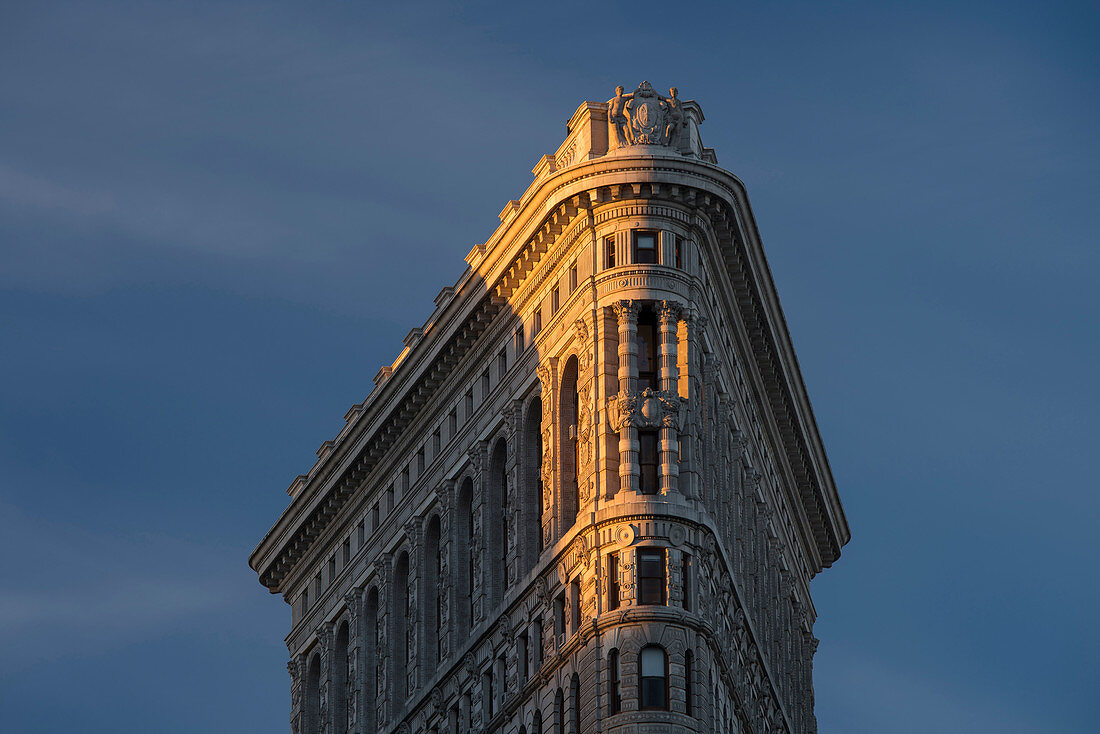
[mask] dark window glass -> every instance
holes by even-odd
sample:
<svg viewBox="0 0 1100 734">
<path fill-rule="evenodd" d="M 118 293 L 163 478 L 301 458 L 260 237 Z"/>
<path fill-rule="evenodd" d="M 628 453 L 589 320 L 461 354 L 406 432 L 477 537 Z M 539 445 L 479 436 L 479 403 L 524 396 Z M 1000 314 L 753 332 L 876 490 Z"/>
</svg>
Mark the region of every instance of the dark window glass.
<svg viewBox="0 0 1100 734">
<path fill-rule="evenodd" d="M 638 586 L 638 605 L 665 605 L 665 553 L 663 548 L 640 548 L 638 552 L 637 564 Z"/>
<path fill-rule="evenodd" d="M 657 350 L 657 333 L 655 312 L 651 309 L 645 309 L 639 314 L 637 328 L 638 371 L 639 389 L 649 388 L 653 390 L 658 390 L 658 376 L 659 364 Z"/>
<path fill-rule="evenodd" d="M 569 273 L 569 292 L 571 293 L 577 288 L 578 282 L 578 272 L 577 265 L 575 262 L 571 267 Z"/>
<path fill-rule="evenodd" d="M 640 490 L 642 494 L 657 494 L 659 490 L 658 473 L 658 435 L 656 431 L 642 429 L 639 433 Z"/>
<path fill-rule="evenodd" d="M 665 652 L 662 648 L 655 646 L 648 646 L 642 649 L 639 661 L 640 669 L 640 709 L 667 709 L 667 664 Z"/>
<path fill-rule="evenodd" d="M 658 262 L 657 255 L 657 238 L 655 232 L 645 231 L 634 231 L 634 264 L 654 264 Z"/>
<path fill-rule="evenodd" d="M 608 610 L 614 610 L 619 608 L 619 598 L 620 594 L 619 585 L 619 557 L 617 553 L 609 554 L 608 563 Z"/>
<path fill-rule="evenodd" d="M 560 294 L 559 290 L 556 286 L 551 293 L 551 313 L 553 314 L 557 312 L 559 308 L 560 304 Z"/>
<path fill-rule="evenodd" d="M 565 601 L 564 592 L 556 596 L 554 600 L 554 614 L 555 634 L 558 635 L 564 634 L 565 630 Z"/>
<path fill-rule="evenodd" d="M 497 358 L 498 366 L 498 380 L 503 380 L 507 371 L 507 353 L 505 349 L 502 349 L 499 353 Z"/>
<path fill-rule="evenodd" d="M 619 659 L 619 653 L 617 649 L 612 649 L 609 654 L 609 681 L 610 691 L 609 702 L 611 714 L 618 714 L 621 710 L 620 680 Z"/>
<path fill-rule="evenodd" d="M 578 631 L 580 623 L 581 609 L 580 588 L 580 584 L 579 580 L 573 580 L 570 584 L 570 617 L 571 615 L 570 633 L 572 634 Z"/>
<path fill-rule="evenodd" d="M 675 256 L 675 268 L 682 268 L 682 252 L 681 243 L 678 237 L 675 242 L 674 248 Z"/>
<path fill-rule="evenodd" d="M 606 266 L 608 268 L 612 268 L 616 266 L 616 251 L 614 237 L 607 237 L 605 240 Z"/>
</svg>

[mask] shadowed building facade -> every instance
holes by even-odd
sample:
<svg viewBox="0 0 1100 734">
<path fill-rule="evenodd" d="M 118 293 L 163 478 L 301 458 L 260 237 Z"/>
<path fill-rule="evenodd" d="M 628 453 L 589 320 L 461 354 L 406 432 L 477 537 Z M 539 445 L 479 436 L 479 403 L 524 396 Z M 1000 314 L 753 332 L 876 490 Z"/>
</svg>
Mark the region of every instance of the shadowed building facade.
<svg viewBox="0 0 1100 734">
<path fill-rule="evenodd" d="M 811 671 L 816 644 L 809 581 L 836 560 L 850 536 L 743 186 L 700 142 L 701 107 L 642 83 L 635 91 L 577 108 L 560 149 L 538 161 L 528 191 L 504 207 L 496 232 L 466 256 L 468 267 L 455 285 L 444 287 L 426 324 L 409 332 L 397 360 L 379 370 L 367 400 L 351 408 L 337 437 L 322 444 L 315 467 L 290 485 L 290 505 L 250 557 L 261 583 L 290 604 L 291 731 L 296 734 L 441 733 L 564 734 L 599 732 L 816 732 Z"/>
</svg>

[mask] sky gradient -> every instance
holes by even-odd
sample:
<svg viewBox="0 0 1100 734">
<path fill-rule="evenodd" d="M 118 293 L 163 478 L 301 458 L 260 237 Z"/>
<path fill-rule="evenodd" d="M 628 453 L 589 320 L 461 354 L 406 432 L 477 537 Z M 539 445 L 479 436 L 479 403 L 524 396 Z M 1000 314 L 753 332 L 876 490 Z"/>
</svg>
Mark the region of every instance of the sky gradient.
<svg viewBox="0 0 1100 734">
<path fill-rule="evenodd" d="M 575 107 L 646 80 L 703 106 L 702 140 L 746 184 L 853 535 L 839 562 L 812 582 L 817 621 L 816 700 L 821 733 L 1086 734 L 1100 715 L 1097 461 L 1100 363 L 1097 231 L 1100 13 L 1085 3 L 554 4 L 401 4 L 384 12 L 363 3 L 5 3 L 0 9 L 0 645 L 0 729 L 6 733 L 288 732 L 287 607 L 258 584 L 246 557 L 289 501 L 284 491 L 400 349 L 402 336 L 431 312 L 433 296 L 462 273 L 465 253 L 491 235 L 504 202 L 523 193 L 535 161 L 558 146 Z"/>
</svg>

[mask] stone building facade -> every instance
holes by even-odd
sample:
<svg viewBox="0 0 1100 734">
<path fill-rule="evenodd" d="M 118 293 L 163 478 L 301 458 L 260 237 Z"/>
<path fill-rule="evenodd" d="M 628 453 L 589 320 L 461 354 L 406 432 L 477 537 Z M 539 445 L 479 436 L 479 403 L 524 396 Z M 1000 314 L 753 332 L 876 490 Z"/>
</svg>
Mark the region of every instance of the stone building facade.
<svg viewBox="0 0 1100 734">
<path fill-rule="evenodd" d="M 291 731 L 295 734 L 432 733 L 573 734 L 595 732 L 814 733 L 812 662 L 817 644 L 809 582 L 837 559 L 849 533 L 743 186 L 700 142 L 700 105 L 642 84 L 634 92 L 577 108 L 560 149 L 536 163 L 532 184 L 518 201 L 509 201 L 490 240 L 471 249 L 462 278 L 440 292 L 428 322 L 410 331 L 395 362 L 379 370 L 367 400 L 349 409 L 339 435 L 321 445 L 314 468 L 291 483 L 289 506 L 250 557 L 261 583 L 290 604 Z"/>
</svg>

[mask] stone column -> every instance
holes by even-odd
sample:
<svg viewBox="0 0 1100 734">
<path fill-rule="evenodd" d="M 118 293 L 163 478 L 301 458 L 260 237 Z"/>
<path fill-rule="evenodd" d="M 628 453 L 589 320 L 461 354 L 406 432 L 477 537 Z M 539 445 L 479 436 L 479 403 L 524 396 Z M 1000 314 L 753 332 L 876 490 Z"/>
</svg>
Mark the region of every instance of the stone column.
<svg viewBox="0 0 1100 734">
<path fill-rule="evenodd" d="M 575 321 L 574 326 L 578 364 L 577 462 L 574 468 L 578 489 L 578 518 L 591 509 L 590 504 L 594 496 L 595 479 L 593 475 L 592 459 L 594 447 L 593 422 L 594 383 L 593 378 L 593 346 L 591 335 L 590 318 L 587 314 Z"/>
<path fill-rule="evenodd" d="M 308 661 L 305 655 L 296 655 L 288 661 L 287 668 L 291 678 L 291 709 L 290 714 L 291 734 L 305 734 L 305 728 L 302 691 L 303 687 L 303 680 L 306 674 Z"/>
<path fill-rule="evenodd" d="M 598 390 L 597 403 L 600 407 L 596 421 L 600 453 L 597 466 L 601 495 L 607 499 L 612 499 L 619 488 L 619 460 L 618 437 L 612 429 L 606 413 L 619 390 L 618 383 L 618 363 L 617 354 L 618 332 L 614 311 L 602 307 L 598 312 L 597 334 L 598 344 L 598 362 L 596 367 Z"/>
<path fill-rule="evenodd" d="M 539 365 L 537 372 L 540 383 L 540 398 L 542 409 L 541 423 L 540 427 L 543 457 L 540 469 L 543 490 L 542 530 L 543 549 L 548 549 L 553 545 L 555 537 L 555 501 L 555 458 L 558 452 L 554 419 L 556 395 L 555 384 L 555 371 L 549 363 Z"/>
<path fill-rule="evenodd" d="M 678 491 L 679 457 L 678 392 L 677 333 L 682 305 L 674 301 L 662 301 L 658 311 L 659 341 L 659 365 L 660 387 L 670 401 L 677 406 L 677 411 L 666 415 L 662 422 L 659 435 L 660 444 L 659 449 L 659 486 L 661 495 L 666 496 Z"/>
<path fill-rule="evenodd" d="M 363 627 L 364 623 L 363 607 L 364 599 L 364 591 L 359 588 L 354 588 L 345 595 L 345 602 L 349 611 L 349 641 L 346 677 L 347 687 L 346 711 L 347 715 L 347 731 L 351 734 L 364 734 L 362 711 L 364 707 L 363 696 L 365 673 L 363 666 L 365 656 L 364 647 L 366 631 Z"/>
<path fill-rule="evenodd" d="M 479 441 L 469 450 L 469 458 L 474 472 L 472 501 L 473 533 L 470 539 L 474 587 L 471 591 L 473 602 L 473 618 L 470 625 L 471 630 L 484 620 L 489 601 L 488 596 L 486 567 L 488 563 L 486 556 L 487 549 L 485 540 L 487 533 L 487 509 L 485 501 L 485 475 L 488 468 L 487 445 L 485 441 Z"/>
<path fill-rule="evenodd" d="M 423 518 L 415 517 L 405 525 L 405 533 L 409 543 L 408 586 L 405 591 L 408 595 L 408 613 L 405 621 L 406 645 L 406 673 L 405 690 L 409 698 L 418 690 L 420 678 L 420 662 L 425 652 L 421 650 L 421 642 L 427 637 L 419 632 L 424 617 L 419 600 L 427 595 L 421 593 L 421 585 L 427 576 L 424 567 Z"/>
<path fill-rule="evenodd" d="M 523 565 L 523 545 L 520 541 L 522 530 L 522 499 L 517 479 L 520 474 L 520 450 L 519 441 L 523 412 L 522 400 L 514 400 L 504 408 L 505 423 L 507 432 L 507 445 L 505 473 L 506 479 L 504 489 L 507 509 L 506 568 L 505 588 L 502 597 L 518 582 L 518 574 Z"/>
<path fill-rule="evenodd" d="M 317 635 L 320 648 L 320 668 L 321 672 L 319 718 L 321 734 L 330 734 L 333 730 L 333 723 L 334 707 L 332 699 L 332 673 L 334 638 L 334 622 L 325 622 L 318 628 Z"/>
<path fill-rule="evenodd" d="M 393 693 L 391 684 L 392 676 L 390 646 L 390 598 L 392 594 L 393 564 L 392 554 L 385 553 L 378 556 L 378 598 L 376 644 L 376 660 L 377 682 L 375 694 L 376 709 L 375 722 L 380 729 L 389 722 L 392 709 Z"/>
<path fill-rule="evenodd" d="M 440 567 L 439 591 L 440 597 L 439 610 L 440 618 L 438 622 L 439 629 L 440 663 L 448 659 L 453 650 L 455 632 L 452 628 L 452 622 L 455 618 L 451 608 L 455 596 L 455 586 L 451 570 L 459 567 L 453 561 L 454 544 L 452 540 L 453 517 L 455 509 L 455 495 L 457 488 L 455 481 L 451 480 L 444 483 L 438 490 L 441 508 L 440 517 L 440 535 L 439 539 Z"/>
<path fill-rule="evenodd" d="M 619 334 L 618 354 L 619 358 L 619 368 L 618 372 L 620 401 L 637 393 L 638 368 L 637 355 L 637 320 L 639 309 L 638 303 L 624 299 L 613 306 L 618 320 Z M 640 482 L 638 459 L 639 441 L 637 427 L 625 421 L 620 427 L 619 449 L 620 459 L 619 471 L 620 481 L 620 489 L 638 493 Z"/>
</svg>

